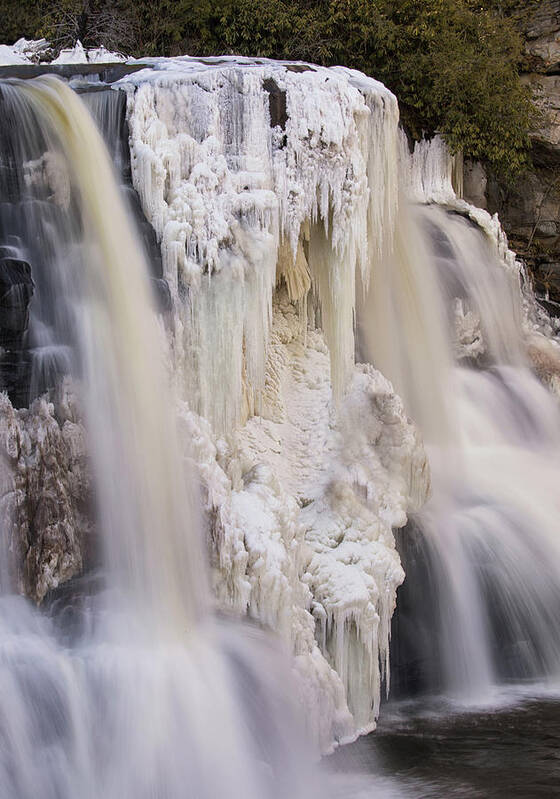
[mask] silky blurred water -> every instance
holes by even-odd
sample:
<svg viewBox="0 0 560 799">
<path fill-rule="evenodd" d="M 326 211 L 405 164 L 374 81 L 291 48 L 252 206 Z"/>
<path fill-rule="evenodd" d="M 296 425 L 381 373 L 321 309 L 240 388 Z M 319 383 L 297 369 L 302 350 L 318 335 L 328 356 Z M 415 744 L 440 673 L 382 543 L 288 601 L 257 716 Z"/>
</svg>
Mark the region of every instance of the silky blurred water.
<svg viewBox="0 0 560 799">
<path fill-rule="evenodd" d="M 37 383 L 72 365 L 82 383 L 93 489 L 96 530 L 99 535 L 102 567 L 98 581 L 74 581 L 44 612 L 14 593 L 13 573 L 5 567 L 0 574 L 0 799 L 219 799 L 290 799 L 315 797 L 315 774 L 291 688 L 289 660 L 278 644 L 252 626 L 225 622 L 213 615 L 198 492 L 174 424 L 175 395 L 164 368 L 165 347 L 154 309 L 147 262 L 103 141 L 86 107 L 66 84 L 52 76 L 30 81 L 2 82 L 0 94 L 8 122 L 2 126 L 12 197 L 0 214 L 0 222 L 9 229 L 18 218 L 18 257 L 45 251 L 43 282 L 35 281 L 33 335 L 41 350 Z M 0 556 L 3 567 L 10 560 L 6 545 Z M 23 214 L 25 199 L 36 214 Z M 55 208 L 48 217 L 42 213 L 44 205 Z M 23 167 L 34 168 L 28 181 Z"/>
</svg>

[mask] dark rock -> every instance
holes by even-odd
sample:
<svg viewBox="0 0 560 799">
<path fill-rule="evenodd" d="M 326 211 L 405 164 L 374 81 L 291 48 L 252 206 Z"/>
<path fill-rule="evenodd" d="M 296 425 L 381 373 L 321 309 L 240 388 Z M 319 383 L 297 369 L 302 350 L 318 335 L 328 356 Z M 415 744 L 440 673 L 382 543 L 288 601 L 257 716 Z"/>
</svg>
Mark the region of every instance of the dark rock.
<svg viewBox="0 0 560 799">
<path fill-rule="evenodd" d="M 163 278 L 163 273 L 161 251 L 156 234 L 152 226 L 146 218 L 144 214 L 138 194 L 133 187 L 131 183 L 124 183 L 122 187 L 127 203 L 135 222 L 137 230 L 149 262 L 151 275 L 155 278 Z"/>
<path fill-rule="evenodd" d="M 279 88 L 277 84 L 271 77 L 263 81 L 263 88 L 269 93 L 269 101 L 270 123 L 273 128 L 278 126 L 283 130 L 285 130 L 288 117 L 287 110 L 286 91 Z"/>
<path fill-rule="evenodd" d="M 311 65 L 303 63 L 292 63 L 288 64 L 284 64 L 287 70 L 295 73 L 302 73 L 310 71 L 316 71 L 314 67 Z"/>
<path fill-rule="evenodd" d="M 100 81 L 110 84 L 126 76 L 145 68 L 147 64 L 141 63 L 111 63 L 107 64 L 95 63 L 86 63 L 84 64 L 38 64 L 8 65 L 0 66 L 0 79 L 9 78 L 29 79 L 48 74 L 58 76 L 67 80 L 82 76 L 99 75 Z"/>
<path fill-rule="evenodd" d="M 537 296 L 538 303 L 544 308 L 551 317 L 560 318 L 560 303 L 548 300 L 543 297 Z"/>
<path fill-rule="evenodd" d="M 9 257 L 1 257 L 0 262 L 0 348 L 0 389 L 7 392 L 15 407 L 22 407 L 27 404 L 31 370 L 30 359 L 24 348 L 24 341 L 29 322 L 29 306 L 34 290 L 34 283 L 32 278 L 30 265 L 25 261 Z M 12 248 L 4 246 L 0 251 L 7 252 Z"/>
<path fill-rule="evenodd" d="M 421 694 L 434 691 L 441 687 L 442 678 L 441 671 L 442 644 L 441 639 L 439 601 L 435 571 L 438 567 L 422 531 L 410 520 L 404 529 L 395 531 L 396 544 L 406 576 L 397 593 L 397 605 L 392 619 L 390 652 L 391 674 L 391 696 L 396 698 Z"/>
<path fill-rule="evenodd" d="M 122 181 L 127 184 L 131 182 L 131 171 L 129 141 L 129 130 L 126 115 L 126 93 L 121 90 L 115 90 L 104 84 L 84 84 L 82 85 L 74 85 L 74 90 L 81 95 L 82 100 L 88 107 L 102 134 L 113 163 Z"/>
<path fill-rule="evenodd" d="M 0 353 L 0 391 L 6 392 L 14 408 L 23 408 L 27 406 L 29 402 L 29 388 L 31 381 L 31 373 L 32 369 L 30 355 L 24 350 L 15 351 L 3 350 Z"/>
<path fill-rule="evenodd" d="M 533 163 L 537 168 L 552 169 L 560 168 L 560 146 L 543 139 L 534 139 L 532 143 L 531 154 Z"/>
<path fill-rule="evenodd" d="M 547 299 L 541 302 L 551 315 L 559 316 L 560 307 L 558 304 L 558 298 L 560 298 L 560 262 L 537 258 L 533 262 L 532 267 L 533 281 L 536 292 Z"/>
<path fill-rule="evenodd" d="M 145 216 L 139 197 L 132 184 L 128 124 L 126 116 L 126 93 L 120 90 L 116 91 L 106 86 L 94 86 L 92 90 L 89 86 L 81 86 L 76 88 L 82 94 L 82 98 L 88 106 L 100 129 L 117 170 L 122 190 L 132 215 L 148 261 L 152 278 L 161 279 L 163 275 L 161 249 L 154 229 Z M 167 301 L 158 289 L 158 306 L 167 309 Z"/>
<path fill-rule="evenodd" d="M 152 286 L 155 296 L 156 302 L 156 306 L 160 313 L 165 313 L 171 311 L 173 306 L 170 288 L 168 282 L 162 278 L 152 278 L 151 281 Z"/>
<path fill-rule="evenodd" d="M 30 265 L 24 261 L 5 257 L 0 259 L 0 346 L 6 347 L 10 345 L 13 335 L 22 333 L 27 329 L 29 320 L 29 306 L 34 290 L 34 283 L 32 278 Z"/>
</svg>

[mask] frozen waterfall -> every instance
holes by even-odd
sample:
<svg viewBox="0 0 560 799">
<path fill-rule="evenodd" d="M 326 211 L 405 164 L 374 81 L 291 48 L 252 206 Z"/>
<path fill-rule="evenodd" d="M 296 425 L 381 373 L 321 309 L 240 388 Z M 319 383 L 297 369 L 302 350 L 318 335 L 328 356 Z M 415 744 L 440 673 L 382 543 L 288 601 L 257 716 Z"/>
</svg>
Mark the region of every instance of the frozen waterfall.
<svg viewBox="0 0 560 799">
<path fill-rule="evenodd" d="M 405 641 L 423 672 L 422 687 L 477 702 L 489 698 L 502 680 L 555 680 L 560 666 L 560 585 L 557 480 L 560 469 L 560 346 L 508 246 L 498 220 L 458 199 L 460 165 L 438 137 L 407 152 L 396 99 L 383 85 L 352 70 L 233 57 L 145 59 L 84 72 L 64 63 L 65 82 L 53 76 L 0 82 L 0 280 L 3 290 L 0 317 L 0 444 L 1 570 L 0 711 L 0 792 L 15 798 L 182 797 L 185 785 L 200 799 L 325 796 L 310 768 L 312 758 L 375 728 L 383 692 L 389 690 L 391 622 L 404 573 L 395 536 L 408 574 L 400 595 L 396 646 Z M 45 606 L 36 610 L 19 593 Z"/>
<path fill-rule="evenodd" d="M 354 71 L 231 57 L 199 60 L 185 58 L 157 60 L 117 83 L 127 94 L 132 180 L 162 248 L 163 272 L 172 294 L 172 361 L 179 394 L 186 400 L 181 417 L 192 432 L 214 540 L 214 587 L 221 606 L 248 613 L 279 631 L 296 655 L 295 668 L 312 735 L 323 750 L 374 728 L 388 661 L 390 624 L 397 588 L 403 577 L 392 534 L 425 499 L 430 478 L 421 442 L 389 383 L 370 366 L 355 366 L 355 298 L 368 286 L 372 265 L 391 250 L 399 200 L 398 113 L 396 98 L 381 84 Z"/>
</svg>

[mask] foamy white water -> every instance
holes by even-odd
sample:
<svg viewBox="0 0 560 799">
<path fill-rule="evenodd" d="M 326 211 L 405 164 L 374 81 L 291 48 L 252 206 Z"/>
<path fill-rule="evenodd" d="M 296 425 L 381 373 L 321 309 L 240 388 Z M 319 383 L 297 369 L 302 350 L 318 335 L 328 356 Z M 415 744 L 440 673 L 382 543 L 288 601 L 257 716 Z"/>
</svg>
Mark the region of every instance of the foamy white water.
<svg viewBox="0 0 560 799">
<path fill-rule="evenodd" d="M 432 497 L 417 518 L 427 544 L 431 574 L 437 590 L 440 618 L 433 621 L 442 657 L 443 689 L 469 702 L 492 701 L 495 685 L 506 679 L 556 679 L 560 670 L 560 538 L 558 531 L 560 501 L 556 487 L 560 473 L 560 412 L 557 398 L 540 383 L 532 370 L 523 333 L 523 313 L 518 271 L 500 259 L 494 241 L 475 223 L 455 210 L 430 205 L 413 207 L 401 217 L 403 249 L 396 248 L 393 258 L 375 284 L 373 304 L 360 318 L 373 362 L 387 374 L 404 397 L 408 412 L 419 421 L 427 445 L 432 473 Z"/>
</svg>

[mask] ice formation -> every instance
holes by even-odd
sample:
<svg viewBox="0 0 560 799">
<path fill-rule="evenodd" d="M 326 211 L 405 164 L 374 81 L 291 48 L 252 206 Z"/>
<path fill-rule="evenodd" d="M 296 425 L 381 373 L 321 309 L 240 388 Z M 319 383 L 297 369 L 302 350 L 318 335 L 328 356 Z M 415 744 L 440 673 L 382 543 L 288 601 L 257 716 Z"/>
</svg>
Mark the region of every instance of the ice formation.
<svg viewBox="0 0 560 799">
<path fill-rule="evenodd" d="M 215 591 L 221 606 L 248 613 L 281 633 L 293 651 L 309 725 L 321 751 L 374 727 L 388 655 L 389 624 L 402 574 L 392 532 L 426 499 L 429 476 L 422 445 L 389 383 L 370 367 L 354 365 L 354 324 L 356 293 L 367 287 L 372 264 L 391 248 L 398 205 L 398 111 L 395 98 L 381 84 L 349 70 L 229 58 L 200 61 L 185 58 L 157 61 L 116 84 L 127 91 L 132 174 L 145 213 L 161 241 L 164 271 L 174 299 L 173 363 L 184 405 L 180 413 L 186 438 L 191 438 L 204 492 L 213 555 Z"/>
<path fill-rule="evenodd" d="M 367 281 L 371 251 L 380 250 L 384 241 L 390 241 L 397 199 L 395 154 L 398 111 L 395 98 L 379 84 L 349 72 L 245 60 L 210 59 L 204 64 L 186 58 L 156 63 L 125 81 L 130 97 L 129 117 L 133 178 L 147 216 L 161 240 L 166 277 L 181 308 L 182 342 L 184 379 L 193 407 L 219 430 L 228 430 L 259 409 L 279 243 L 290 272 L 301 263 L 301 247 L 307 250 L 302 293 L 293 300 L 306 301 L 306 270 L 311 274 L 331 355 L 335 393 L 340 398 L 353 362 L 353 317 L 356 265 Z"/>
<path fill-rule="evenodd" d="M 8 562 L 3 559 L 0 575 L 0 586 L 4 592 L 15 584 L 19 591 L 41 603 L 48 591 L 81 572 L 84 550 L 91 545 L 92 525 L 88 507 L 90 500 L 90 477 L 87 459 L 86 436 L 73 386 L 66 379 L 53 403 L 43 398 L 37 399 L 29 409 L 15 410 L 5 394 L 0 394 L 0 439 L 3 457 L 0 466 L 1 495 L 0 499 L 2 535 L 6 536 L 3 551 L 11 553 Z"/>
<path fill-rule="evenodd" d="M 49 41 L 45 39 L 31 40 L 21 38 L 12 45 L 0 44 L 0 66 L 48 63 L 56 64 L 113 63 L 122 62 L 127 59 L 124 55 L 107 50 L 104 46 L 86 49 L 78 39 L 74 47 L 62 49 L 54 59 L 54 52 Z"/>
<path fill-rule="evenodd" d="M 422 446 L 388 383 L 370 367 L 355 367 L 348 393 L 336 415 L 333 408 L 328 351 L 321 330 L 303 330 L 297 310 L 282 287 L 275 296 L 273 322 L 267 362 L 262 415 L 252 417 L 228 438 L 215 441 L 209 424 L 185 410 L 184 421 L 192 439 L 205 490 L 207 514 L 212 521 L 216 592 L 222 606 L 248 612 L 282 634 L 294 649 L 310 726 L 322 749 L 372 727 L 378 711 L 381 678 L 388 652 L 389 625 L 397 588 L 403 577 L 391 530 L 404 524 L 407 512 L 422 503 L 428 490 L 429 477 Z M 347 700 L 355 720 L 347 714 Z"/>
</svg>

